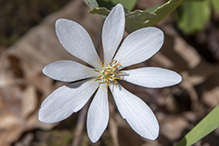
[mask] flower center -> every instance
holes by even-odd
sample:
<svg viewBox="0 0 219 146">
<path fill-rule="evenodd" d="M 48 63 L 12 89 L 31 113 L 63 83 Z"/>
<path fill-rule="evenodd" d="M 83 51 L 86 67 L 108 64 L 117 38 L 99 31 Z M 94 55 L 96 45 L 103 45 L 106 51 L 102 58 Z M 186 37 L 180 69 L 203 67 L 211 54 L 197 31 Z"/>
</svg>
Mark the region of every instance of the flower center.
<svg viewBox="0 0 219 146">
<path fill-rule="evenodd" d="M 116 63 L 118 62 L 115 60 L 111 61 L 108 66 L 104 66 L 104 59 L 102 63 L 99 59 L 99 61 L 102 65 L 102 70 L 96 70 L 96 69 L 93 71 L 100 73 L 100 76 L 96 77 L 95 80 L 96 81 L 102 81 L 98 83 L 100 84 L 104 84 L 103 83 L 107 82 L 107 88 L 108 90 L 109 83 L 112 82 L 116 85 L 117 88 L 117 83 L 116 79 L 123 80 L 120 78 L 115 76 L 118 74 L 121 74 L 121 72 L 118 72 L 118 67 L 122 65 Z"/>
</svg>

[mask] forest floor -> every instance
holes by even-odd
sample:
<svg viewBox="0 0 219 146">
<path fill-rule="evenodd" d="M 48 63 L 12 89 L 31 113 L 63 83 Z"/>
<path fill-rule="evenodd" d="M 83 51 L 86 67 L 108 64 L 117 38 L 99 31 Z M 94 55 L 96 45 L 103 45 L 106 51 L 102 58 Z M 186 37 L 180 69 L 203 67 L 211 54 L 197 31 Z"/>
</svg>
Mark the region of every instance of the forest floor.
<svg viewBox="0 0 219 146">
<path fill-rule="evenodd" d="M 160 125 L 160 134 L 157 140 L 153 141 L 143 139 L 134 132 L 120 115 L 111 96 L 109 96 L 110 106 L 110 119 L 108 127 L 101 138 L 97 143 L 92 144 L 88 138 L 85 125 L 86 119 L 86 113 L 89 103 L 80 111 L 74 114 L 67 119 L 59 123 L 53 124 L 46 124 L 38 121 L 38 111 L 42 102 L 53 90 L 66 83 L 55 81 L 42 74 L 42 70 L 44 66 L 52 62 L 60 60 L 72 60 L 81 61 L 67 53 L 60 44 L 55 33 L 55 21 L 59 18 L 65 18 L 73 20 L 82 25 L 89 33 L 96 47 L 100 49 L 101 43 L 101 33 L 102 25 L 104 20 L 101 16 L 88 13 L 89 9 L 81 0 L 62 1 L 62 4 L 54 1 L 41 2 L 39 8 L 30 9 L 33 4 L 28 2 L 26 6 L 22 4 L 16 8 L 14 12 L 9 11 L 13 5 L 6 3 L 7 9 L 4 14 L 1 9 L 0 16 L 2 20 L 0 24 L 0 109 L 0 146 L 71 146 L 118 146 L 171 146 L 175 144 L 219 103 L 219 59 L 218 55 L 219 47 L 217 46 L 219 41 L 219 16 L 215 16 L 206 26 L 206 29 L 194 35 L 185 35 L 177 28 L 173 14 L 170 15 L 156 25 L 165 33 L 165 41 L 163 46 L 160 51 L 147 61 L 131 67 L 146 66 L 155 66 L 173 70 L 181 74 L 183 79 L 181 83 L 171 87 L 159 89 L 151 89 L 141 87 L 124 82 L 120 82 L 124 87 L 145 101 L 156 115 Z M 219 142 L 219 129 L 216 130 L 195 144 L 195 146 L 216 146 Z M 166 0 L 150 1 L 139 0 L 135 7 L 138 9 L 145 9 L 165 2 Z M 208 44 L 215 44 L 214 51 Z M 2 19 L 6 15 L 10 15 L 12 17 Z M 101 54 L 101 48 L 98 52 Z"/>
</svg>

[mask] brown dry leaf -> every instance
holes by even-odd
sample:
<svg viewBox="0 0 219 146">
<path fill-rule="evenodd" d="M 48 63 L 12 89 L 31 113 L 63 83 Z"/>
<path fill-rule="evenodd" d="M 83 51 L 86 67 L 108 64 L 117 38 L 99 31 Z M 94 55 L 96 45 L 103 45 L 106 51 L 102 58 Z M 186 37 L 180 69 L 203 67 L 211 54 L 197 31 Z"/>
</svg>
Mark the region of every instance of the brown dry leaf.
<svg viewBox="0 0 219 146">
<path fill-rule="evenodd" d="M 57 38 L 55 32 L 55 21 L 59 18 L 67 18 L 75 21 L 79 23 L 84 26 L 91 36 L 95 43 L 99 37 L 101 29 L 102 22 L 102 18 L 97 15 L 93 15 L 88 13 L 89 8 L 82 2 L 78 0 L 69 3 L 66 7 L 59 11 L 46 17 L 44 21 L 39 25 L 33 28 L 27 33 L 14 45 L 8 49 L 8 53 L 13 56 L 15 56 L 20 59 L 21 63 L 21 67 L 24 73 L 26 78 L 31 78 L 40 72 L 44 66 L 52 62 L 64 59 L 69 60 L 71 59 L 78 60 L 70 54 L 62 47 Z"/>
<path fill-rule="evenodd" d="M 1 134 L 0 139 L 0 145 L 3 146 L 7 146 L 11 145 L 11 143 L 18 139 L 19 135 L 21 135 L 23 131 L 23 127 L 20 125 L 22 125 L 22 121 L 20 121 L 19 117 L 16 116 L 18 115 L 13 114 L 10 112 L 6 112 L 0 115 L 0 136 Z"/>
<path fill-rule="evenodd" d="M 0 47 L 0 87 L 4 87 L 8 85 L 12 84 L 12 83 L 14 79 L 13 73 L 10 69 L 10 61 L 8 60 L 8 56 L 6 52 L 6 48 Z"/>
<path fill-rule="evenodd" d="M 23 91 L 21 107 L 22 109 L 21 108 L 22 117 L 25 118 L 26 118 L 32 113 L 36 110 L 37 104 L 37 100 L 36 89 L 32 86 L 31 85 L 27 87 L 28 88 Z"/>
<path fill-rule="evenodd" d="M 208 106 L 212 107 L 212 108 L 217 106 L 219 103 L 219 86 L 216 87 L 203 93 L 202 97 L 204 101 Z"/>
<path fill-rule="evenodd" d="M 167 137 L 172 141 L 176 140 L 177 139 L 181 136 L 181 134 L 189 125 L 188 121 L 184 118 L 180 116 L 169 116 L 164 118 L 166 119 L 162 122 L 160 122 L 162 129 L 161 128 L 161 133 Z"/>
<path fill-rule="evenodd" d="M 4 53 L 0 52 L 0 132 L 0 145 L 7 146 L 14 142 L 20 137 L 23 132 L 37 128 L 46 129 L 51 129 L 56 124 L 46 124 L 39 122 L 37 117 L 39 107 L 43 99 L 57 87 L 63 85 L 63 83 L 55 82 L 51 79 L 43 75 L 41 71 L 44 66 L 52 62 L 64 59 L 68 59 L 80 61 L 65 51 L 60 44 L 56 36 L 54 24 L 58 18 L 67 18 L 75 21 L 84 26 L 91 36 L 98 49 L 101 46 L 100 37 L 103 19 L 100 16 L 87 13 L 89 9 L 81 0 L 74 0 L 68 4 L 61 10 L 46 17 L 41 24 L 33 28 L 20 39 L 16 44 L 12 46 Z M 151 145 L 173 145 L 174 142 L 181 137 L 184 130 L 191 126 L 190 123 L 195 123 L 206 114 L 207 109 L 203 104 L 213 107 L 219 102 L 218 81 L 219 68 L 218 64 L 213 65 L 205 61 L 197 52 L 194 48 L 190 45 L 177 33 L 172 24 L 171 16 L 157 24 L 165 32 L 165 42 L 160 52 L 146 62 L 131 67 L 154 66 L 158 66 L 176 71 L 182 75 L 183 81 L 178 86 L 162 89 L 149 89 L 121 82 L 123 86 L 144 100 L 150 106 L 157 116 L 160 123 L 160 134 L 159 139 L 153 142 L 143 139 L 133 131 L 127 123 L 118 113 L 113 111 L 114 121 L 110 123 L 111 136 L 115 144 L 130 146 L 136 146 L 140 145 L 144 146 Z M 136 6 L 144 8 L 160 3 L 165 3 L 161 0 L 155 2 L 147 2 L 139 0 Z M 192 108 L 184 110 L 180 109 L 185 103 L 179 101 L 179 97 L 183 98 L 187 97 L 191 100 Z M 30 134 L 23 138 L 18 144 L 30 143 L 33 138 Z M 87 134 L 83 141 L 88 143 Z M 96 144 L 101 146 L 101 140 Z"/>
<path fill-rule="evenodd" d="M 67 18 L 75 21 L 84 26 L 91 36 L 97 46 L 99 45 L 100 37 L 99 39 L 103 20 L 100 16 L 87 13 L 89 9 L 81 0 L 75 0 L 67 4 L 65 8 L 46 17 L 41 24 L 31 29 L 17 42 L 3 53 L 0 53 L 0 110 L 1 108 L 0 117 L 1 120 L 0 125 L 0 145 L 7 146 L 14 142 L 20 137 L 23 132 L 35 129 L 35 128 L 50 129 L 57 124 L 45 124 L 38 121 L 38 110 L 42 100 L 58 86 L 63 85 L 58 82 L 54 85 L 54 81 L 45 76 L 41 72 L 44 66 L 52 62 L 64 59 L 78 60 L 67 52 L 60 44 L 55 33 L 55 21 L 59 18 Z"/>
</svg>

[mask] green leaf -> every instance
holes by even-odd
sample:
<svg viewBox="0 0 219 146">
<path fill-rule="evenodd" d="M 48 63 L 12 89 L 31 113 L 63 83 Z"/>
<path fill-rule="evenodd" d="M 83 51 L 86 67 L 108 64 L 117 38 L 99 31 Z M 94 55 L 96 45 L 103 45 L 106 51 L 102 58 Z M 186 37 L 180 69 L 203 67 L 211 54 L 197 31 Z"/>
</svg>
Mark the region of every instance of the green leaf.
<svg viewBox="0 0 219 146">
<path fill-rule="evenodd" d="M 205 25 L 209 20 L 211 15 L 211 11 L 209 1 L 207 0 L 203 0 L 205 1 L 190 1 L 184 2 L 178 9 L 177 7 L 176 14 L 178 27 L 186 34 L 189 34 L 194 33 L 200 31 L 204 29 Z"/>
<path fill-rule="evenodd" d="M 154 21 L 153 21 L 156 15 L 156 14 L 152 12 L 148 12 L 139 10 L 135 10 L 134 12 L 129 12 L 126 8 L 125 10 L 126 26 L 125 28 L 128 33 L 130 33 L 140 28 L 141 28 L 149 26 L 154 25 Z"/>
<path fill-rule="evenodd" d="M 180 5 L 183 1 L 184 0 L 170 0 L 164 4 L 156 9 L 154 12 L 156 15 L 156 19 L 155 23 L 156 22 L 155 24 L 164 18 L 168 15 Z"/>
<path fill-rule="evenodd" d="M 161 5 L 157 5 L 146 9 L 143 11 L 149 12 L 153 12 L 157 9 L 159 9 L 157 8 L 162 6 L 162 4 L 159 4 Z"/>
<path fill-rule="evenodd" d="M 139 28 L 145 27 L 143 26 L 151 20 L 149 19 L 151 19 L 156 15 L 153 13 L 147 12 L 145 11 L 137 10 L 133 12 L 129 12 L 126 8 L 124 8 L 125 12 L 126 24 L 126 31 L 130 33 L 131 32 Z M 106 16 L 109 14 L 110 10 L 109 10 L 105 8 L 97 8 L 93 9 L 88 12 L 92 13 L 96 14 L 95 13 Z M 148 19 L 145 19 L 146 18 Z"/>
<path fill-rule="evenodd" d="M 117 4 L 120 3 L 126 8 L 129 10 L 132 10 L 134 7 L 137 1 L 138 0 L 97 0 L 98 3 L 100 7 L 106 7 L 107 9 L 111 9 L 113 7 Z"/>
<path fill-rule="evenodd" d="M 201 139 L 210 133 L 218 127 L 219 127 L 219 105 L 218 105 L 204 118 L 185 136 L 177 145 L 178 146 L 190 146 L 197 142 L 197 141 Z"/>
<path fill-rule="evenodd" d="M 211 0 L 212 2 L 213 9 L 219 14 L 219 0 Z"/>
<path fill-rule="evenodd" d="M 97 0 L 83 0 L 91 9 L 98 8 L 99 7 L 97 2 L 95 1 Z"/>
<path fill-rule="evenodd" d="M 139 10 L 137 10 L 133 12 L 131 12 L 126 9 L 125 8 L 126 26 L 126 30 L 129 34 L 130 33 L 140 28 L 151 26 L 155 25 L 156 24 L 172 12 L 175 8 L 179 6 L 183 0 L 170 0 L 164 4 L 156 9 L 154 12 L 150 12 Z M 105 8 L 95 8 L 89 11 L 91 13 L 95 13 L 107 16 L 110 11 Z"/>
<path fill-rule="evenodd" d="M 95 14 L 99 14 L 104 17 L 106 17 L 110 12 L 111 11 L 104 7 L 100 8 L 102 7 L 98 8 L 95 8 L 89 11 L 89 13 Z"/>
</svg>

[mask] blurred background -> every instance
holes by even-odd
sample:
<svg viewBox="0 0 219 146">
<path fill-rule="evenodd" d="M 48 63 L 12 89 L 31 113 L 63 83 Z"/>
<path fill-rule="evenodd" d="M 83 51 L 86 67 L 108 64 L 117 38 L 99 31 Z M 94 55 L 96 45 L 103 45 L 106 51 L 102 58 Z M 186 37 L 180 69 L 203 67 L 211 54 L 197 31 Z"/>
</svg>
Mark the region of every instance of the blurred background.
<svg viewBox="0 0 219 146">
<path fill-rule="evenodd" d="M 96 14 L 88 14 L 90 8 L 81 0 L 33 0 L 29 1 L 25 0 L 0 0 L 0 146 L 82 146 L 164 146 L 171 146 L 175 144 L 219 103 L 219 9 L 214 0 L 209 0 L 186 2 L 181 5 L 172 13 L 156 25 L 165 33 L 165 42 L 160 52 L 145 62 L 134 66 L 156 66 L 173 70 L 182 75 L 183 81 L 178 85 L 162 89 L 151 89 L 139 87 L 125 82 L 120 82 L 124 87 L 145 101 L 151 107 L 158 119 L 160 126 L 160 134 L 157 140 L 153 141 L 143 139 L 134 132 L 119 114 L 111 97 L 109 97 L 110 103 L 110 119 L 108 127 L 101 138 L 97 143 L 92 144 L 88 138 L 85 125 L 86 119 L 87 104 L 84 109 L 65 120 L 59 123 L 53 124 L 45 124 L 38 121 L 37 115 L 41 103 L 53 90 L 66 83 L 55 81 L 42 74 L 42 68 L 46 65 L 52 62 L 65 59 L 74 60 L 78 60 L 69 54 L 63 49 L 58 40 L 55 33 L 55 21 L 59 18 L 65 18 L 73 20 L 82 25 L 89 33 L 96 47 L 100 49 L 101 43 L 101 30 L 104 19 L 100 16 Z M 216 130 L 203 139 L 197 142 L 194 146 L 217 146 L 219 142 L 219 129 Z M 133 8 L 143 10 L 158 6 L 168 1 L 165 0 L 138 0 Z"/>
</svg>

